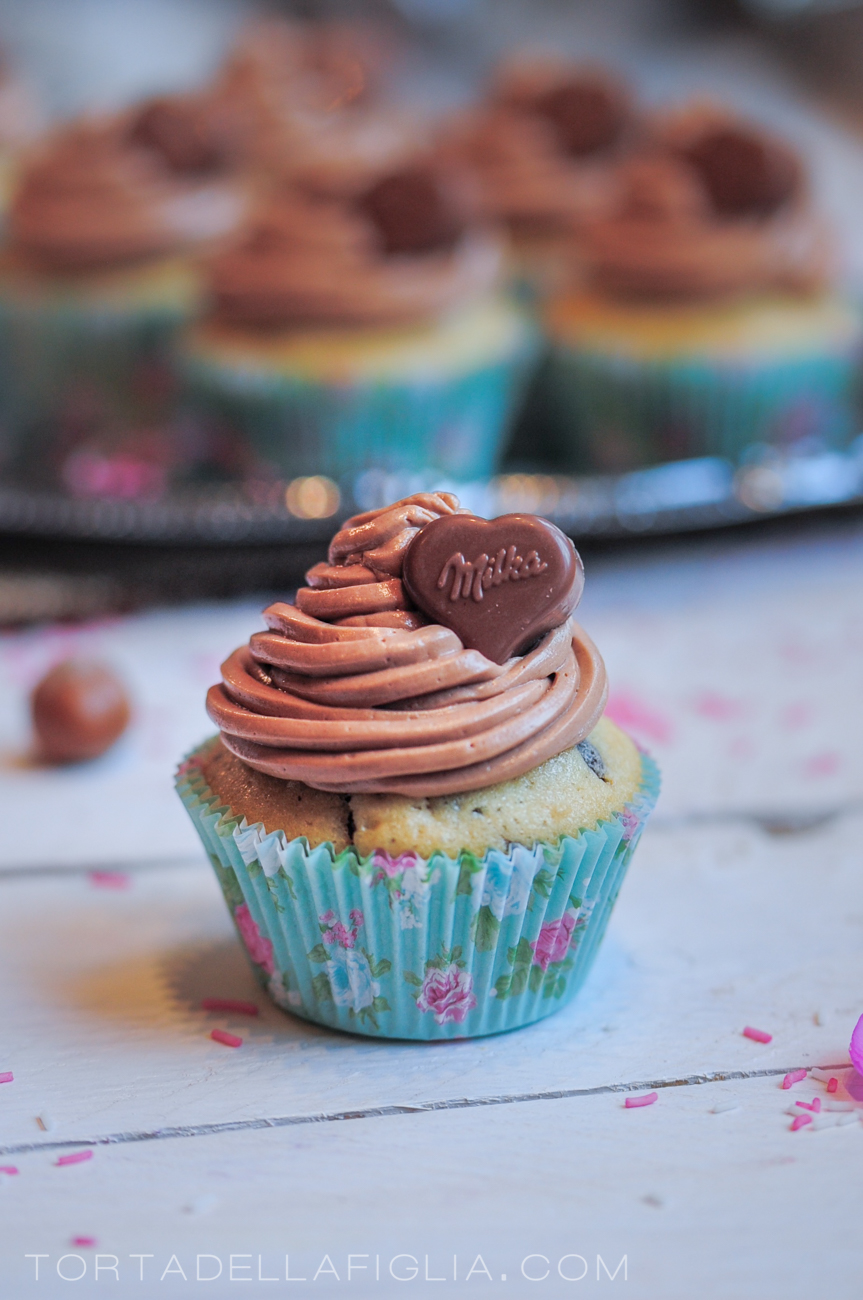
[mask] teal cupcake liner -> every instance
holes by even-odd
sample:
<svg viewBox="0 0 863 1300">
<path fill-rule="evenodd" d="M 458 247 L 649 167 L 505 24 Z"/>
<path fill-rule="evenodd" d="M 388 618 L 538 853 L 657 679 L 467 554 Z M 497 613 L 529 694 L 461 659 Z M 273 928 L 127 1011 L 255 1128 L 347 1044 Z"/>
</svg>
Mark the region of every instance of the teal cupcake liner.
<svg viewBox="0 0 863 1300">
<path fill-rule="evenodd" d="M 346 481 L 371 468 L 398 473 L 432 470 L 461 482 L 490 476 L 494 471 L 539 352 L 538 334 L 527 317 L 507 350 L 475 368 L 420 377 L 413 375 L 328 383 L 297 376 L 252 370 L 192 354 L 181 361 L 188 407 L 211 426 L 240 441 L 272 471 L 285 478 L 320 474 Z"/>
<path fill-rule="evenodd" d="M 411 852 L 394 859 L 380 850 L 363 859 L 351 848 L 336 854 L 331 843 L 311 848 L 304 836 L 288 842 L 281 831 L 267 834 L 261 824 L 250 826 L 220 802 L 204 778 L 201 761 L 214 742 L 209 740 L 180 765 L 175 783 L 211 861 L 256 976 L 278 1006 L 301 1017 L 333 1028 L 383 1038 L 434 1040 L 479 1036 L 519 1028 L 549 1015 L 572 999 L 589 971 L 636 844 L 659 791 L 659 771 L 651 758 L 642 754 L 642 780 L 635 799 L 620 812 L 577 834 L 549 843 L 489 850 L 481 857 L 465 851 L 455 859 L 436 853 L 428 861 Z"/>
<path fill-rule="evenodd" d="M 9 461 L 24 457 L 27 464 L 38 465 L 46 456 L 61 455 L 83 440 L 120 437 L 127 431 L 149 429 L 166 418 L 175 391 L 171 342 L 189 315 L 175 303 L 99 303 L 60 294 L 54 299 L 30 299 L 0 292 L 0 460 Z"/>
<path fill-rule="evenodd" d="M 544 373 L 544 411 L 559 466 L 576 472 L 621 471 L 658 462 L 714 454 L 740 464 L 750 447 L 774 446 L 786 451 L 815 451 L 842 448 L 860 429 L 860 357 L 857 350 L 779 358 L 757 357 L 741 362 L 697 358 L 651 361 L 557 345 L 553 349 Z"/>
</svg>

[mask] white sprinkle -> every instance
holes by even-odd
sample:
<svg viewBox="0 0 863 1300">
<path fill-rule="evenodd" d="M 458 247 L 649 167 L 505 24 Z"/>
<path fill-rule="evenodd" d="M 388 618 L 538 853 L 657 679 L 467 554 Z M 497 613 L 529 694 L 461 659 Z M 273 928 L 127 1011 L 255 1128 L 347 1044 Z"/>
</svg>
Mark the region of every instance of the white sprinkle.
<svg viewBox="0 0 863 1300">
<path fill-rule="evenodd" d="M 841 1072 L 852 1068 L 850 1064 L 826 1069 L 818 1067 L 812 1067 L 809 1071 L 810 1076 L 824 1083 L 828 1083 L 831 1077 L 838 1077 Z"/>
<path fill-rule="evenodd" d="M 857 1115 L 848 1112 L 836 1114 L 821 1114 L 813 1117 L 813 1122 L 809 1127 L 815 1131 L 848 1126 L 854 1124 L 857 1120 Z"/>
<path fill-rule="evenodd" d="M 712 1113 L 717 1114 L 727 1113 L 741 1109 L 740 1102 L 728 1100 L 729 1101 L 718 1102 L 712 1109 Z"/>
<path fill-rule="evenodd" d="M 218 1204 L 218 1199 L 213 1193 L 205 1193 L 196 1197 L 183 1207 L 184 1212 L 193 1215 L 199 1215 L 206 1214 Z"/>
<path fill-rule="evenodd" d="M 850 1112 L 858 1109 L 857 1105 L 853 1102 L 833 1099 L 829 1097 L 822 1100 L 822 1111 L 841 1112 Z"/>
</svg>

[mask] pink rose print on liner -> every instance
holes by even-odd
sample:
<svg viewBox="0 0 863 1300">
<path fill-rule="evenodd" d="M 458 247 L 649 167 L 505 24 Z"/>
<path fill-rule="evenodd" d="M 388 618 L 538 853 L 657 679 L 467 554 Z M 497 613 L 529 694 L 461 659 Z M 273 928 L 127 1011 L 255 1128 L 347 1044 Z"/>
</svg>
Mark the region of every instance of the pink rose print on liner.
<svg viewBox="0 0 863 1300">
<path fill-rule="evenodd" d="M 472 990 L 472 977 L 453 963 L 443 969 L 431 969 L 427 971 L 416 1004 L 420 1011 L 431 1011 L 438 1025 L 450 1022 L 461 1023 L 465 1020 L 467 1013 L 478 1004 Z"/>
<path fill-rule="evenodd" d="M 558 920 L 543 924 L 538 938 L 530 944 L 535 956 L 534 964 L 540 966 L 543 971 L 547 971 L 550 964 L 561 961 L 565 958 L 576 923 L 576 917 L 568 913 Z"/>
<path fill-rule="evenodd" d="M 640 824 L 640 820 L 638 814 L 627 806 L 619 815 L 621 821 L 623 825 L 623 838 L 626 843 L 630 842 L 638 829 Z"/>
<path fill-rule="evenodd" d="M 236 908 L 234 914 L 235 920 L 251 960 L 263 967 L 269 975 L 273 975 L 275 971 L 272 942 L 261 934 L 255 921 L 245 903 Z"/>
<path fill-rule="evenodd" d="M 660 743 L 670 743 L 673 736 L 673 724 L 667 716 L 653 709 L 635 696 L 627 692 L 621 692 L 610 696 L 605 710 L 606 716 L 625 730 L 631 730 L 641 737 Z"/>
<path fill-rule="evenodd" d="M 375 865 L 377 869 L 374 878 L 375 883 L 386 878 L 393 878 L 416 866 L 419 859 L 417 854 L 412 851 L 408 851 L 394 858 L 383 851 L 376 851 L 375 856 Z"/>
<path fill-rule="evenodd" d="M 345 949 L 354 949 L 359 930 L 364 925 L 364 917 L 362 911 L 358 909 L 352 909 L 349 915 L 352 925 L 350 929 L 337 919 L 336 915 L 331 909 L 320 915 L 319 920 L 321 926 L 323 943 L 329 945 L 336 945 Z"/>
</svg>

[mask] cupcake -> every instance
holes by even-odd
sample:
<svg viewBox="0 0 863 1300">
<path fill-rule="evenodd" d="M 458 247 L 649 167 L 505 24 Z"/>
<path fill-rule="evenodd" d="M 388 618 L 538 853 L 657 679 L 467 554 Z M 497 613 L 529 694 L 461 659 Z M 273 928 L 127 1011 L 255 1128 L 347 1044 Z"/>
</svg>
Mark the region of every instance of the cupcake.
<svg viewBox="0 0 863 1300">
<path fill-rule="evenodd" d="M 51 138 L 28 160 L 12 203 L 0 273 L 0 444 L 7 460 L 16 457 L 41 471 L 50 466 L 63 474 L 66 457 L 82 449 L 109 448 L 128 431 L 153 429 L 165 419 L 171 383 L 166 350 L 175 331 L 198 310 L 202 283 L 192 257 L 228 234 L 240 221 L 246 202 L 244 189 L 230 173 L 229 151 L 195 101 L 155 101 L 119 118 L 76 123 Z"/>
<path fill-rule="evenodd" d="M 618 471 L 658 461 L 715 454 L 737 462 L 765 447 L 805 452 L 841 447 L 858 429 L 857 378 L 863 335 L 859 310 L 831 287 L 831 239 L 809 202 L 803 163 L 785 143 L 719 110 L 696 109 L 655 124 L 651 146 L 620 165 L 618 209 L 591 223 L 583 237 L 589 282 L 559 294 L 549 305 L 545 324 L 554 349 L 545 391 L 547 421 L 552 430 L 559 464 L 569 469 Z"/>
<path fill-rule="evenodd" d="M 332 22 L 304 23 L 271 17 L 255 20 L 243 30 L 213 84 L 211 94 L 224 110 L 245 124 L 243 158 L 265 177 L 280 173 L 286 161 L 333 122 L 348 118 L 374 101 L 388 52 L 385 42 L 363 26 Z"/>
<path fill-rule="evenodd" d="M 628 91 L 614 76 L 603 70 L 548 60 L 526 59 L 504 64 L 495 76 L 487 103 L 456 118 L 441 132 L 441 153 L 471 168 L 478 182 L 483 210 L 488 219 L 501 223 L 509 233 L 512 269 L 517 281 L 530 290 L 544 292 L 554 287 L 571 269 L 578 234 L 587 223 L 606 211 L 615 197 L 615 163 L 635 132 L 635 113 Z"/>
<path fill-rule="evenodd" d="M 634 848 L 659 789 L 656 765 L 604 716 L 606 673 L 595 645 L 571 617 L 584 583 L 582 565 L 569 539 L 535 515 L 510 515 L 488 522 L 459 509 L 457 497 L 438 493 L 418 495 L 349 520 L 332 540 L 327 561 L 311 568 L 294 604 L 276 603 L 264 612 L 266 628 L 228 658 L 206 704 L 220 732 L 182 762 L 177 788 L 210 857 L 253 970 L 279 1006 L 326 1026 L 383 1037 L 426 1040 L 481 1035 L 523 1026 L 560 1008 L 575 994 L 591 964 Z"/>
<path fill-rule="evenodd" d="M 462 481 L 489 475 L 536 352 L 535 330 L 525 315 L 499 291 L 500 247 L 496 238 L 472 220 L 460 186 L 421 154 L 371 180 L 357 167 L 317 169 L 318 186 L 286 186 L 235 245 L 214 259 L 210 268 L 211 314 L 185 335 L 181 360 L 190 404 L 208 428 L 225 431 L 249 447 L 264 473 L 281 478 L 318 473 L 346 482 L 370 467 L 396 472 L 431 471 Z"/>
</svg>

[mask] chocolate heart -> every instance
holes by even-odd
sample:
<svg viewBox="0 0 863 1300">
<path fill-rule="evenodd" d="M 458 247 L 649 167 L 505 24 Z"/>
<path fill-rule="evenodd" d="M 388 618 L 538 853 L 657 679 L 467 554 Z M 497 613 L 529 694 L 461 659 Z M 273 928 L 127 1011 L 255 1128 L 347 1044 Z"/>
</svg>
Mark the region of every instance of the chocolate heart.
<svg viewBox="0 0 863 1300">
<path fill-rule="evenodd" d="M 494 662 L 503 663 L 512 655 L 523 651 L 544 633 L 560 625 L 576 608 L 582 592 L 584 579 L 582 562 L 571 541 L 555 526 L 537 516 L 511 513 L 489 521 L 466 514 L 443 516 L 422 527 L 406 552 L 403 569 L 403 583 L 417 607 L 438 623 L 457 633 L 465 647 L 478 650 Z"/>
</svg>

